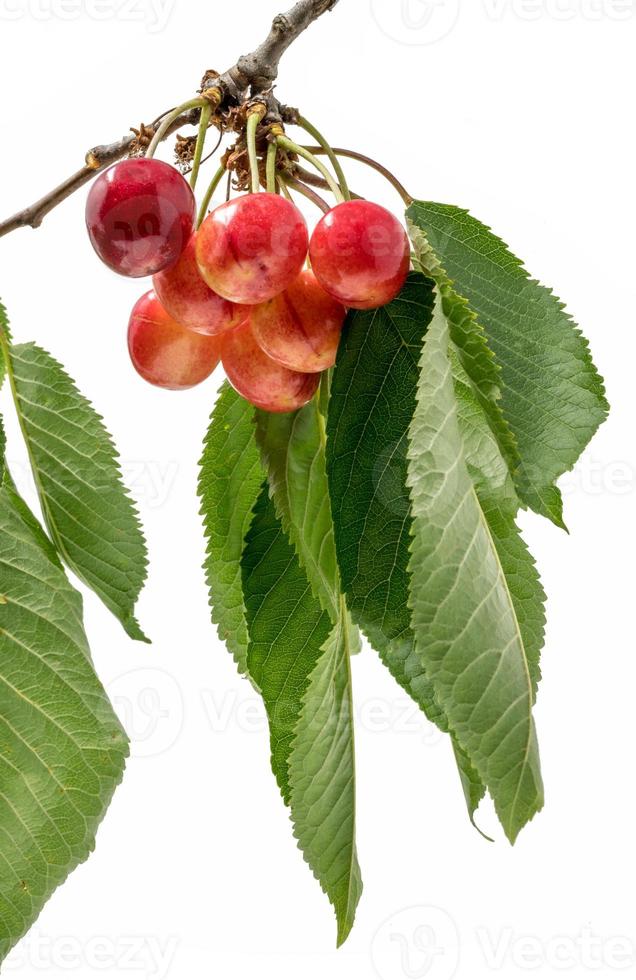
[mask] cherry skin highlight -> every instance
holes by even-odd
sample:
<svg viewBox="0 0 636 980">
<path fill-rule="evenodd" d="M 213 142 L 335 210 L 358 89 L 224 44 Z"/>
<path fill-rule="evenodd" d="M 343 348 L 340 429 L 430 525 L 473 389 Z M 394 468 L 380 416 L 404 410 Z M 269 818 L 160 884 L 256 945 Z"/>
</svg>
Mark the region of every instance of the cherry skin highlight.
<svg viewBox="0 0 636 980">
<path fill-rule="evenodd" d="M 320 381 L 320 373 L 309 374 L 291 371 L 271 359 L 257 344 L 249 320 L 222 336 L 222 362 L 229 381 L 239 394 L 258 408 L 275 413 L 291 412 L 308 403 L 317 389 Z"/>
<path fill-rule="evenodd" d="M 218 207 L 206 218 L 197 234 L 196 255 L 201 274 L 211 289 L 229 301 L 240 304 L 253 305 L 268 301 L 285 290 L 299 274 L 305 262 L 308 248 L 308 233 L 305 220 L 296 207 L 284 197 L 267 193 L 256 193 L 239 197 Z"/>
<path fill-rule="evenodd" d="M 142 378 L 155 386 L 175 390 L 187 389 L 200 383 L 210 375 L 219 363 L 221 350 L 219 338 L 194 332 L 184 327 L 172 318 L 161 305 L 154 292 L 150 291 L 142 296 L 133 308 L 128 327 L 128 348 L 133 365 Z"/>
<path fill-rule="evenodd" d="M 312 271 L 304 270 L 285 292 L 266 303 L 253 308 L 251 315 L 252 330 L 259 345 L 273 360 L 292 370 L 304 372 L 321 372 L 335 364 L 339 340 L 346 313 L 344 306 L 324 291 Z"/>
<path fill-rule="evenodd" d="M 173 167 L 161 161 L 142 158 L 121 161 L 108 169 L 98 177 L 91 187 L 86 203 L 86 222 L 89 236 L 95 250 L 104 263 L 117 273 L 130 277 L 141 277 L 154 274 L 177 262 L 192 234 L 195 215 L 195 200 L 191 189 L 181 174 Z"/>
<path fill-rule="evenodd" d="M 355 309 L 369 309 L 382 306 L 394 299 L 402 288 L 410 267 L 410 248 L 406 232 L 396 217 L 384 208 L 372 202 L 356 200 L 339 204 L 323 217 L 314 231 L 310 245 L 310 259 L 313 271 L 324 289 L 346 306 Z"/>
<path fill-rule="evenodd" d="M 216 335 L 238 324 L 246 316 L 245 311 L 219 296 L 205 283 L 200 274 L 195 258 L 196 235 L 193 235 L 176 264 L 156 274 L 152 279 L 155 292 L 164 309 L 178 322 L 187 328 L 203 334 Z"/>
</svg>

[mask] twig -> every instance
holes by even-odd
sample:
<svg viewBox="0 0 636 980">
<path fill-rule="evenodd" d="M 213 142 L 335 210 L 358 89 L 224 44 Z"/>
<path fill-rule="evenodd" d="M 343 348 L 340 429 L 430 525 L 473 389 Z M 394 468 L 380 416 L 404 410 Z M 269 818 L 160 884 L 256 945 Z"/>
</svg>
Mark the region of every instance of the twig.
<svg viewBox="0 0 636 980">
<path fill-rule="evenodd" d="M 47 214 L 105 169 L 122 158 L 129 152 L 138 136 L 131 134 L 111 144 L 96 146 L 87 153 L 84 167 L 29 207 L 0 223 L 0 238 L 21 227 L 38 228 Z M 187 124 L 196 124 L 199 110 L 185 114 L 174 121 L 165 138 Z M 155 132 L 159 124 L 148 127 Z"/>
<path fill-rule="evenodd" d="M 213 82 L 223 95 L 218 110 L 242 103 L 250 96 L 262 96 L 272 118 L 280 115 L 280 105 L 273 95 L 273 85 L 277 78 L 281 59 L 288 48 L 316 19 L 335 6 L 338 0 L 299 0 L 288 12 L 277 16 L 265 41 L 250 54 L 242 56 L 235 65 Z M 46 215 L 103 170 L 127 155 L 138 136 L 132 134 L 113 143 L 95 147 L 87 153 L 85 166 L 32 205 L 0 223 L 0 238 L 22 227 L 38 228 Z M 186 113 L 172 124 L 163 137 L 166 138 L 186 124 L 197 125 L 201 111 L 197 109 Z M 165 113 L 149 129 L 152 134 L 156 132 Z"/>
<path fill-rule="evenodd" d="M 250 88 L 253 97 L 270 91 L 278 76 L 280 61 L 291 44 L 320 16 L 334 7 L 339 0 L 300 0 L 288 12 L 275 17 L 269 34 L 265 41 L 250 54 L 241 57 L 235 66 L 220 77 L 219 82 L 239 102 L 243 102 Z"/>
</svg>

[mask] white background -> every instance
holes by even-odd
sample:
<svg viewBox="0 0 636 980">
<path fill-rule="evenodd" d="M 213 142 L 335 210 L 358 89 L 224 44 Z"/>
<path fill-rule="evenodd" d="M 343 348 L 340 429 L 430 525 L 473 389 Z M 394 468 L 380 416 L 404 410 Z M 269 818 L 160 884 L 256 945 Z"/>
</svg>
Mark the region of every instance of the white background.
<svg viewBox="0 0 636 980">
<path fill-rule="evenodd" d="M 263 713 L 211 628 L 201 567 L 204 551 L 195 491 L 196 463 L 220 375 L 190 393 L 163 393 L 141 383 L 129 364 L 125 342 L 126 318 L 143 285 L 115 277 L 99 264 L 84 233 L 82 191 L 51 215 L 37 232 L 26 229 L 0 241 L 0 290 L 19 340 L 35 339 L 59 358 L 104 415 L 115 437 L 146 527 L 153 569 L 138 612 L 154 643 L 151 649 L 131 642 L 92 596 L 86 599 L 87 624 L 98 669 L 133 740 L 133 759 L 100 832 L 95 855 L 59 890 L 6 965 L 6 975 L 21 980 L 104 977 L 312 980 L 383 980 L 603 976 L 636 973 L 636 928 L 633 905 L 634 829 L 634 570 L 636 463 L 634 372 L 634 118 L 636 15 L 631 0 L 464 1 L 344 0 L 287 54 L 278 94 L 303 110 L 330 138 L 383 159 L 417 196 L 468 206 L 507 240 L 536 276 L 555 287 L 588 335 L 614 410 L 577 469 L 563 481 L 570 537 L 529 515 L 522 521 L 549 595 L 549 623 L 537 715 L 548 803 L 512 850 L 502 838 L 488 805 L 479 820 L 498 840 L 488 845 L 469 826 L 449 746 L 420 718 L 370 650 L 353 663 L 358 729 L 359 850 L 366 885 L 353 935 L 337 953 L 332 912 L 299 855 L 271 774 Z M 0 0 L 2 118 L 0 204 L 1 217 L 30 202 L 81 165 L 86 148 L 113 138 L 193 94 L 206 67 L 225 68 L 263 37 L 278 0 L 202 4 L 187 0 Z M 399 210 L 400 200 L 375 176 L 350 167 L 354 189 Z M 21 447 L 11 424 L 10 461 L 30 494 Z"/>
</svg>

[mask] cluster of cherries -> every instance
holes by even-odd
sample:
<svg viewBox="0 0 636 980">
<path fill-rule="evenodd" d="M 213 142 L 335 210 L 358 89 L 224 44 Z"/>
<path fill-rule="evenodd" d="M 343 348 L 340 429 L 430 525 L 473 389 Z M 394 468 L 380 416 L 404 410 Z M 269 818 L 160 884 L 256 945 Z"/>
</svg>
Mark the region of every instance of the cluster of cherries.
<svg viewBox="0 0 636 980">
<path fill-rule="evenodd" d="M 404 228 L 392 214 L 378 205 L 361 199 L 340 203 L 323 216 L 310 239 L 306 222 L 294 204 L 284 196 L 264 192 L 243 195 L 215 208 L 195 231 L 195 198 L 189 185 L 176 168 L 155 159 L 130 159 L 113 165 L 95 181 L 87 198 L 86 219 L 91 242 L 100 258 L 114 271 L 130 277 L 153 276 L 153 290 L 142 296 L 133 308 L 128 329 L 128 346 L 134 368 L 150 383 L 169 389 L 190 388 L 207 378 L 221 361 L 230 383 L 246 400 L 270 412 L 289 412 L 307 403 L 318 388 L 321 372 L 333 365 L 347 308 L 370 309 L 384 305 L 399 293 L 410 267 L 410 250 Z"/>
</svg>

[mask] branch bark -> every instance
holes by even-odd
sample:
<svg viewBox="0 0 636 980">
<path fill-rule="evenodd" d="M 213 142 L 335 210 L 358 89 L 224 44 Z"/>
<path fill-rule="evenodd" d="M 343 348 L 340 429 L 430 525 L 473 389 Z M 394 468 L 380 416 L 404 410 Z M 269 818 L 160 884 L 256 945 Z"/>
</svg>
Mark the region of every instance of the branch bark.
<svg viewBox="0 0 636 980">
<path fill-rule="evenodd" d="M 339 0 L 300 0 L 288 12 L 277 16 L 266 39 L 252 53 L 242 56 L 235 65 L 219 77 L 214 84 L 222 91 L 222 100 L 218 108 L 242 103 L 248 99 L 262 97 L 273 114 L 280 108 L 272 94 L 273 86 L 277 78 L 281 59 L 293 42 L 320 16 L 334 7 Z M 132 134 L 110 144 L 95 147 L 86 154 L 86 161 L 83 167 L 33 204 L 0 223 L 0 238 L 22 227 L 37 228 L 51 211 L 107 167 L 126 156 L 137 136 Z M 165 139 L 188 123 L 195 125 L 198 121 L 200 110 L 193 110 L 176 120 L 165 135 Z M 156 122 L 149 130 L 155 131 L 160 122 Z"/>
</svg>

